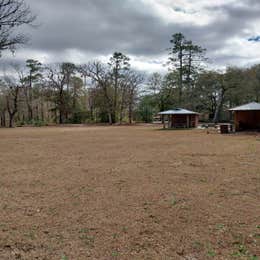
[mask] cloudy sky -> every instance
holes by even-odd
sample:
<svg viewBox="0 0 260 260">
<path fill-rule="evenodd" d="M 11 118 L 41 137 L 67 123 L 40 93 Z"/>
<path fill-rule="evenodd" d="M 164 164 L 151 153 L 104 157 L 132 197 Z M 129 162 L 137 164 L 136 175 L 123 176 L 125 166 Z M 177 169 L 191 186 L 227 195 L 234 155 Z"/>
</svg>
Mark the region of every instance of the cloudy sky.
<svg viewBox="0 0 260 260">
<path fill-rule="evenodd" d="M 30 44 L 17 50 L 15 56 L 5 52 L 3 59 L 5 62 L 14 61 L 21 61 L 32 58 L 48 63 L 66 61 L 78 63 L 85 63 L 93 59 L 100 59 L 104 60 L 115 51 L 122 51 L 131 57 L 132 63 L 135 68 L 152 72 L 166 69 L 162 65 L 167 59 L 167 50 L 172 33 L 183 32 L 187 38 L 208 49 L 207 56 L 214 67 L 222 68 L 228 65 L 246 66 L 260 62 L 260 42 L 248 41 L 249 38 L 260 34 L 260 0 L 254 0 L 130 0 L 26 0 L 32 10 L 38 17 L 37 21 L 39 28 L 22 28 L 31 38 Z"/>
</svg>

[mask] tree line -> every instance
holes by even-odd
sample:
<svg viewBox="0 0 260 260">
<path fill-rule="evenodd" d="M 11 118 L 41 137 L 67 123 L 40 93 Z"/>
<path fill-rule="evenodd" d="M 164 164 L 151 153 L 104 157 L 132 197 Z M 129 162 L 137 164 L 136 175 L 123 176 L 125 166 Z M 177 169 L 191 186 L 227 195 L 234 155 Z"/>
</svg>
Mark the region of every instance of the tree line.
<svg viewBox="0 0 260 260">
<path fill-rule="evenodd" d="M 111 57 L 107 64 L 97 61 L 77 66 L 72 63 L 63 63 L 49 66 L 45 66 L 36 60 L 27 60 L 25 66 L 13 66 L 12 70 L 9 74 L 2 77 L 0 84 L 0 103 L 1 125 L 12 127 L 15 123 L 20 125 L 31 124 L 41 125 L 49 123 L 56 123 L 60 124 L 69 123 L 77 123 L 96 122 L 121 123 L 125 121 L 132 123 L 139 91 L 140 87 L 144 81 L 144 75 L 132 69 L 131 68 L 128 57 L 121 53 L 115 52 Z"/>
<path fill-rule="evenodd" d="M 198 45 L 194 44 L 191 40 L 187 40 L 185 36 L 181 33 L 177 33 L 172 36 L 170 43 L 168 63 L 167 64 L 169 69 L 167 74 L 163 75 L 156 73 L 152 74 L 148 79 L 147 95 L 143 96 L 139 104 L 143 111 L 143 120 L 147 122 L 152 121 L 153 117 L 157 112 L 177 107 L 182 107 L 196 111 L 201 113 L 201 119 L 210 122 L 229 121 L 230 117 L 229 108 L 253 101 L 260 102 L 260 63 L 247 68 L 229 67 L 224 71 L 210 70 L 208 67 L 208 60 L 206 56 L 206 49 Z"/>
<path fill-rule="evenodd" d="M 155 73 L 148 78 L 148 83 L 150 94 L 145 95 L 140 102 L 139 106 L 143 108 L 144 114 L 143 119 L 148 122 L 152 121 L 153 115 L 160 111 L 171 109 L 175 107 L 183 107 L 201 113 L 201 120 L 203 120 L 216 123 L 222 121 L 229 121 L 231 117 L 228 109 L 239 105 L 255 101 L 256 102 L 260 102 L 260 63 L 247 68 L 231 67 L 227 68 L 225 72 L 221 72 L 213 70 L 208 70 L 204 69 L 194 75 L 192 85 L 186 84 L 182 85 L 182 95 L 180 103 L 180 85 L 177 84 L 176 71 L 163 75 Z"/>
<path fill-rule="evenodd" d="M 78 65 L 67 62 L 49 65 L 43 64 L 36 60 L 28 59 L 23 66 L 13 65 L 12 70 L 7 73 L 2 72 L 0 80 L 0 112 L 1 126 L 8 126 L 32 124 L 39 125 L 54 123 L 60 124 L 69 123 L 104 122 L 111 124 L 138 121 L 151 122 L 158 112 L 176 107 L 182 107 L 200 112 L 204 120 L 216 122 L 223 120 L 229 120 L 228 108 L 252 101 L 260 101 L 260 65 L 255 65 L 248 68 L 230 67 L 223 71 L 212 70 L 208 69 L 208 60 L 206 56 L 206 49 L 194 43 L 180 32 L 172 35 L 169 45 L 167 66 L 169 71 L 163 74 L 157 73 L 142 73 L 132 69 L 130 59 L 126 54 L 119 52 L 114 52 L 107 63 L 98 61 L 94 61 Z M 8 49 L 14 51 L 16 47 L 27 42 L 28 38 L 21 33 L 17 32 L 22 25 L 34 25 L 36 17 L 32 14 L 28 5 L 22 0 L 0 0 L 0 53 Z"/>
</svg>

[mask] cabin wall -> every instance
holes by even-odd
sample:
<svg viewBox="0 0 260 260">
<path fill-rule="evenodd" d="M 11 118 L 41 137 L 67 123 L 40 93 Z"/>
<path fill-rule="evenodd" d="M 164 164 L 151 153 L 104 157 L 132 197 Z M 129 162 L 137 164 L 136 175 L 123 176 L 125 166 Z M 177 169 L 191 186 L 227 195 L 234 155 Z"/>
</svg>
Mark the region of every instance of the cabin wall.
<svg viewBox="0 0 260 260">
<path fill-rule="evenodd" d="M 234 119 L 235 123 L 235 127 L 236 131 L 249 130 L 260 129 L 260 111 L 235 111 L 235 115 Z"/>
<path fill-rule="evenodd" d="M 171 115 L 170 118 L 171 118 L 169 127 L 174 128 L 194 128 L 198 126 L 198 122 L 199 118 L 198 115 Z"/>
</svg>

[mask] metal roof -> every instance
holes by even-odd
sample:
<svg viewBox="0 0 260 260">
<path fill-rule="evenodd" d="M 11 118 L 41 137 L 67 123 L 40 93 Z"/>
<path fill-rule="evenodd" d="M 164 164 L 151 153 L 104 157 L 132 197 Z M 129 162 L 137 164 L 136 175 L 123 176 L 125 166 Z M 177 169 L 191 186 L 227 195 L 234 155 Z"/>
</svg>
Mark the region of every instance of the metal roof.
<svg viewBox="0 0 260 260">
<path fill-rule="evenodd" d="M 158 113 L 161 115 L 183 115 L 187 114 L 185 115 L 189 114 L 187 115 L 194 114 L 199 114 L 196 112 L 191 111 L 184 109 L 180 108 L 176 108 L 176 109 L 165 111 Z"/>
<path fill-rule="evenodd" d="M 260 110 L 260 103 L 252 102 L 244 105 L 229 109 L 231 111 L 245 111 L 256 110 Z"/>
</svg>

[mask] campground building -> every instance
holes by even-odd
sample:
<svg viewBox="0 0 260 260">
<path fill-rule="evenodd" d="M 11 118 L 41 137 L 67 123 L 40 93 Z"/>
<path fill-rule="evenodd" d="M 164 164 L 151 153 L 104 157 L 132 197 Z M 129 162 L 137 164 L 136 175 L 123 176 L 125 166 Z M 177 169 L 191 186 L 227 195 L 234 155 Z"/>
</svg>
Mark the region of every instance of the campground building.
<svg viewBox="0 0 260 260">
<path fill-rule="evenodd" d="M 176 109 L 160 112 L 159 115 L 162 116 L 162 119 L 163 123 L 165 129 L 166 127 L 166 123 L 164 122 L 168 121 L 168 128 L 195 128 L 198 126 L 199 118 L 199 113 L 180 108 L 176 108 Z"/>
<path fill-rule="evenodd" d="M 235 131 L 252 130 L 260 130 L 260 103 L 253 102 L 247 104 L 230 109 L 229 110 L 233 112 L 234 115 L 234 119 Z"/>
</svg>

